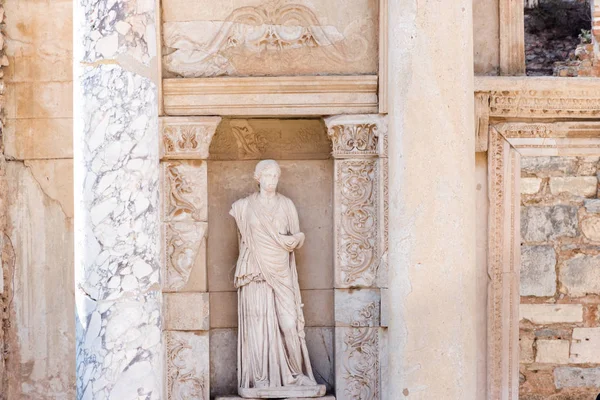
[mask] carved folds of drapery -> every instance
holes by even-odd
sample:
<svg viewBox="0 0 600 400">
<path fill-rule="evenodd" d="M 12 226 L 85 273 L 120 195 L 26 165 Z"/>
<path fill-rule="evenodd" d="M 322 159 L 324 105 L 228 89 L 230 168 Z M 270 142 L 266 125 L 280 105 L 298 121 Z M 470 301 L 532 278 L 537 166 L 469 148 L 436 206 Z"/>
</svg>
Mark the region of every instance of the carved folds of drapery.
<svg viewBox="0 0 600 400">
<path fill-rule="evenodd" d="M 336 390 L 341 398 L 377 400 L 381 398 L 382 364 L 386 363 L 381 351 L 383 330 L 380 326 L 381 295 L 379 288 L 387 288 L 387 225 L 388 221 L 387 180 L 387 126 L 385 117 L 376 115 L 350 115 L 332 117 L 325 120 L 329 136 L 333 143 L 333 155 L 335 159 L 334 206 L 335 234 L 335 252 L 336 376 Z"/>
</svg>

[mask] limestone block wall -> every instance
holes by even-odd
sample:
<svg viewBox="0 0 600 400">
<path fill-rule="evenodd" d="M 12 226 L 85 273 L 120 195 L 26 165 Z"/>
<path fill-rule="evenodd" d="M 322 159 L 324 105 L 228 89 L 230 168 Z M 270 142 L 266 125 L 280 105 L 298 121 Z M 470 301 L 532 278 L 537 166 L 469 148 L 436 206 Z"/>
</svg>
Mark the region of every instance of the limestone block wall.
<svg viewBox="0 0 600 400">
<path fill-rule="evenodd" d="M 61 0 L 50 2 L 6 0 L 0 14 L 5 21 L 5 47 L 6 60 L 2 60 L 4 82 L 5 116 L 0 147 L 4 149 L 5 163 L 0 162 L 0 205 L 0 223 L 4 280 L 3 305 L 9 324 L 4 321 L 4 349 L 5 365 L 4 384 L 0 383 L 0 399 L 71 399 L 75 397 L 75 342 L 73 276 L 73 212 L 72 147 L 72 9 L 71 0 Z"/>
<path fill-rule="evenodd" d="M 600 201 L 598 194 L 599 157 L 523 157 L 522 162 L 521 196 L 522 208 L 521 212 L 522 256 L 520 287 L 521 298 L 520 313 L 520 400 L 557 399 L 594 399 L 600 392 L 600 323 L 598 306 L 600 302 Z"/>
</svg>

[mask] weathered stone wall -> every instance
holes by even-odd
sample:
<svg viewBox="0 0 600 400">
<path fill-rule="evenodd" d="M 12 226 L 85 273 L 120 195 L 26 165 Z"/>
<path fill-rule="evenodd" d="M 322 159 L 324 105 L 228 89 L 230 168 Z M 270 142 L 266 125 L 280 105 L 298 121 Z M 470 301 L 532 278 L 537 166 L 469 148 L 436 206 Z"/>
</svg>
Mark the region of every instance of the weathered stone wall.
<svg viewBox="0 0 600 400">
<path fill-rule="evenodd" d="M 3 67 L 8 64 L 8 59 L 4 52 L 4 46 L 5 30 L 3 25 L 4 19 L 4 1 L 0 0 L 0 56 L 1 60 L 0 65 L 0 400 L 6 400 L 6 389 L 8 384 L 6 370 L 6 346 L 5 333 L 8 328 L 8 308 L 10 288 L 10 279 L 7 279 L 10 275 L 9 263 L 13 260 L 8 251 L 4 251 L 7 246 L 8 241 L 5 237 L 4 233 L 6 225 L 6 195 L 7 191 L 6 176 L 6 162 L 4 154 L 3 137 L 5 122 L 4 74 Z"/>
<path fill-rule="evenodd" d="M 522 174 L 521 185 L 522 203 L 521 220 L 522 246 L 520 328 L 520 400 L 565 399 L 592 399 L 600 393 L 600 322 L 598 308 L 600 301 L 600 200 L 598 196 L 598 180 L 599 158 L 559 157 L 527 157 L 522 159 Z"/>
<path fill-rule="evenodd" d="M 75 397 L 75 341 L 73 285 L 73 221 L 72 138 L 72 0 L 42 2 L 31 0 L 6 0 L 6 52 L 9 64 L 4 75 L 6 86 L 6 123 L 2 138 L 6 162 L 0 173 L 5 175 L 5 186 L 0 188 L 0 204 L 5 203 L 5 223 L 0 222 L 4 240 L 3 259 L 5 281 L 4 304 L 10 323 L 5 325 L 6 384 L 0 391 L 7 399 L 71 399 Z"/>
</svg>

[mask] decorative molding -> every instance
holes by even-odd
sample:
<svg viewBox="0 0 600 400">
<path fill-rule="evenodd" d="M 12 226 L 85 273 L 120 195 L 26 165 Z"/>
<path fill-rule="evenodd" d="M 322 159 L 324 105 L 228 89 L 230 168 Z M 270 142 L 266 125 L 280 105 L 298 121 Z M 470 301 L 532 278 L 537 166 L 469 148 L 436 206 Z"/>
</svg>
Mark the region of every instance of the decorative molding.
<svg viewBox="0 0 600 400">
<path fill-rule="evenodd" d="M 209 367 L 209 336 L 208 332 L 201 333 L 172 331 L 165 331 L 166 355 L 166 367 L 167 383 L 166 388 L 168 400 L 210 400 L 209 386 L 210 382 Z"/>
<path fill-rule="evenodd" d="M 388 37 L 389 33 L 388 28 L 389 24 L 388 1 L 390 0 L 379 0 L 379 7 L 379 69 L 378 73 L 379 81 L 379 114 L 386 114 L 388 111 L 388 81 L 389 77 L 388 72 L 388 44 L 389 40 Z"/>
<path fill-rule="evenodd" d="M 336 248 L 335 271 L 335 287 L 339 288 L 360 287 L 369 287 L 374 285 L 378 274 L 379 260 L 378 219 L 378 169 L 377 160 L 368 159 L 354 160 L 341 159 L 335 161 L 335 238 Z"/>
<path fill-rule="evenodd" d="M 486 152 L 488 149 L 488 140 L 489 118 L 489 108 L 490 94 L 484 92 L 484 93 L 475 93 L 475 116 L 476 152 Z"/>
<path fill-rule="evenodd" d="M 203 222 L 207 221 L 207 166 L 205 161 L 190 160 L 188 161 L 167 161 L 161 163 L 161 167 L 163 186 L 163 221 L 167 222 L 172 221 L 190 221 Z"/>
<path fill-rule="evenodd" d="M 325 118 L 325 123 L 328 129 L 328 134 L 333 144 L 333 156 L 336 158 L 355 158 L 383 156 L 387 157 L 387 118 L 379 115 L 344 115 Z"/>
<path fill-rule="evenodd" d="M 590 119 L 600 117 L 600 80 L 593 78 L 577 78 L 529 77 L 525 78 L 513 77 L 475 77 L 475 95 L 489 94 L 490 98 L 489 107 L 489 119 L 542 119 Z"/>
<path fill-rule="evenodd" d="M 161 159 L 207 159 L 209 156 L 209 148 L 214 134 L 221 119 L 220 117 L 160 117 L 161 151 Z"/>
<path fill-rule="evenodd" d="M 503 75 L 525 75 L 525 54 L 524 9 L 524 5 L 523 0 L 500 0 L 499 4 L 500 48 L 500 73 Z"/>
<path fill-rule="evenodd" d="M 519 387 L 519 311 L 520 295 L 519 290 L 520 278 L 520 187 L 519 183 L 521 170 L 520 163 L 521 156 L 559 155 L 564 156 L 597 155 L 600 148 L 600 133 L 597 129 L 599 123 L 591 122 L 518 123 L 509 122 L 491 125 L 489 130 L 488 169 L 488 180 L 490 205 L 488 219 L 488 272 L 490 279 L 488 293 L 488 400 L 517 400 Z"/>
<path fill-rule="evenodd" d="M 488 294 L 488 400 L 518 400 L 519 371 L 518 342 L 519 335 L 518 320 L 518 306 L 520 301 L 519 288 L 520 246 L 520 191 L 519 187 L 520 171 L 520 156 L 496 129 L 491 129 L 488 156 L 488 178 L 490 205 L 488 220 L 488 272 L 490 279 Z"/>
<path fill-rule="evenodd" d="M 165 223 L 163 258 L 162 264 L 164 268 L 163 273 L 163 291 L 168 292 L 179 291 L 185 288 L 188 283 L 192 271 L 196 269 L 200 269 L 199 275 L 204 275 L 203 281 L 199 290 L 206 291 L 206 245 L 207 223 L 203 222 L 185 222 L 177 222 Z"/>
<path fill-rule="evenodd" d="M 169 115 L 223 115 L 246 116 L 333 115 L 337 114 L 376 113 L 378 109 L 377 91 L 379 78 L 375 75 L 361 75 L 359 76 L 301 76 L 279 77 L 247 77 L 168 79 L 163 80 L 165 112 Z"/>
</svg>

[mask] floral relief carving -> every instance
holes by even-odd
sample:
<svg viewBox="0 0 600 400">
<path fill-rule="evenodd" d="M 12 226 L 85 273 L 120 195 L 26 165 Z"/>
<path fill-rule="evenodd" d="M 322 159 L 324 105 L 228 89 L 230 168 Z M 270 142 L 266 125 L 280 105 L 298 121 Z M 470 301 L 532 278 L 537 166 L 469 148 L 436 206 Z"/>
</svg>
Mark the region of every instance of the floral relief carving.
<svg viewBox="0 0 600 400">
<path fill-rule="evenodd" d="M 207 175 L 206 163 L 201 161 L 172 161 L 163 163 L 164 183 L 164 209 L 165 221 L 180 220 L 207 221 Z"/>
<path fill-rule="evenodd" d="M 365 58 L 372 40 L 370 27 L 372 22 L 367 19 L 358 20 L 346 27 L 343 32 L 334 26 L 321 24 L 315 12 L 310 8 L 300 4 L 279 4 L 282 2 L 269 2 L 256 6 L 243 6 L 232 11 L 223 22 L 193 21 L 187 24 L 167 23 L 165 27 L 165 44 L 172 52 L 165 57 L 167 69 L 185 77 L 210 77 L 228 75 L 242 75 L 256 73 L 253 61 L 256 57 L 259 64 L 270 71 L 285 71 L 291 66 L 311 68 L 310 63 L 302 63 L 301 60 L 312 59 L 316 63 L 323 64 L 331 70 L 342 64 L 357 63 Z M 200 36 L 197 31 L 203 32 Z"/>
<path fill-rule="evenodd" d="M 210 145 L 212 138 L 221 119 L 220 117 L 188 118 L 178 118 L 166 117 L 161 119 L 162 149 L 162 158 L 183 159 L 204 159 L 208 158 Z"/>
<path fill-rule="evenodd" d="M 238 159 L 260 159 L 268 144 L 266 139 L 263 135 L 257 134 L 247 120 L 231 120 L 230 125 L 235 138 L 238 151 Z"/>
<path fill-rule="evenodd" d="M 379 328 L 370 326 L 378 309 L 376 303 L 370 303 L 356 313 L 356 318 L 352 323 L 353 328 L 346 328 L 343 341 L 342 371 L 344 398 L 360 400 L 378 400 L 380 396 L 380 387 L 379 338 Z"/>
<path fill-rule="evenodd" d="M 205 268 L 205 264 L 206 260 L 198 259 L 202 255 L 202 251 L 205 245 L 205 240 L 207 229 L 207 224 L 200 222 L 176 222 L 165 224 L 165 260 L 163 264 L 166 268 L 164 275 L 163 291 L 177 291 L 182 289 L 187 284 L 192 271 L 196 265 L 200 268 Z"/>
<path fill-rule="evenodd" d="M 328 133 L 333 142 L 333 152 L 334 156 L 347 155 L 378 155 L 379 127 L 377 123 L 360 123 L 354 124 L 334 125 L 329 128 Z"/>
<path fill-rule="evenodd" d="M 569 91 L 552 91 L 554 92 L 532 90 L 524 91 L 490 91 L 490 117 L 545 117 L 549 118 L 566 117 L 590 117 L 600 115 L 600 93 Z"/>
<path fill-rule="evenodd" d="M 377 177 L 377 160 L 339 160 L 336 164 L 337 174 L 337 192 L 339 210 L 337 228 L 337 258 L 338 268 L 336 268 L 337 282 L 342 287 L 365 286 L 371 286 L 376 279 L 378 266 L 378 258 Z"/>
<path fill-rule="evenodd" d="M 209 400 L 208 364 L 208 357 L 197 357 L 201 354 L 207 355 L 209 351 L 208 338 L 208 334 L 199 334 L 188 332 L 167 331 L 166 335 L 167 355 L 166 365 L 167 371 L 167 400 Z"/>
</svg>

